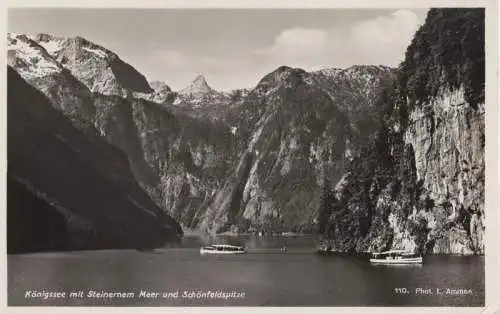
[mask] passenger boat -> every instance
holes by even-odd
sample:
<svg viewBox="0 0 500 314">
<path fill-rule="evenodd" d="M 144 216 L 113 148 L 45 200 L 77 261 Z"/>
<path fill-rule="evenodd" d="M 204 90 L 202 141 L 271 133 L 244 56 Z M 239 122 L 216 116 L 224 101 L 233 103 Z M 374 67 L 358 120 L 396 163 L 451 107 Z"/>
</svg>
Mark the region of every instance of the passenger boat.
<svg viewBox="0 0 500 314">
<path fill-rule="evenodd" d="M 200 254 L 243 254 L 247 253 L 244 247 L 231 245 L 223 244 L 220 244 L 216 245 L 211 245 L 205 246 L 200 248 Z"/>
<path fill-rule="evenodd" d="M 391 250 L 387 251 L 378 253 L 372 253 L 372 256 L 369 261 L 373 264 L 423 264 L 423 257 L 419 255 L 412 252 L 401 250 Z"/>
</svg>

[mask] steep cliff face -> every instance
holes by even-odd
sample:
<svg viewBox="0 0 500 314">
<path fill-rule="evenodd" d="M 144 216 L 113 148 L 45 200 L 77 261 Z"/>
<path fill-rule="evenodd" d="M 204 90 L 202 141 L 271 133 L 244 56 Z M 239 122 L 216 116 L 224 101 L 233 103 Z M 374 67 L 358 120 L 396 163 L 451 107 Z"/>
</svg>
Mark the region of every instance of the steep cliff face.
<svg viewBox="0 0 500 314">
<path fill-rule="evenodd" d="M 331 245 L 338 250 L 349 251 L 374 251 L 392 248 L 401 248 L 433 253 L 484 254 L 484 144 L 484 9 L 434 9 L 429 11 L 426 22 L 416 34 L 399 69 L 398 78 L 392 89 L 388 89 L 385 99 L 387 110 L 374 143 L 367 147 L 359 159 L 354 161 L 345 179 L 337 187 L 337 198 L 331 203 L 328 233 Z"/>
<path fill-rule="evenodd" d="M 199 207 L 219 186 L 228 173 L 237 153 L 234 148 L 234 137 L 224 123 L 213 122 L 204 118 L 198 118 L 179 112 L 175 114 L 155 104 L 135 99 L 132 103 L 133 122 L 135 126 L 140 147 L 137 151 L 141 152 L 144 159 L 153 170 L 158 181 L 145 181 L 142 177 L 140 180 L 156 201 L 176 219 L 186 226 L 191 226 L 194 213 Z"/>
<path fill-rule="evenodd" d="M 127 248 L 154 247 L 182 234 L 180 226 L 155 205 L 147 195 L 138 185 L 130 172 L 128 163 L 123 153 L 97 137 L 87 135 L 74 128 L 70 121 L 58 111 L 54 109 L 46 98 L 38 91 L 23 81 L 15 71 L 9 68 L 8 75 L 8 181 L 10 185 L 8 199 L 9 234 L 8 243 L 9 252 L 61 249 Z M 31 229 L 27 220 L 31 221 L 36 217 L 41 217 L 37 222 L 46 225 Z M 42 241 L 32 241 L 31 238 L 37 238 Z"/>
<path fill-rule="evenodd" d="M 158 204 L 184 225 L 189 226 L 192 218 L 199 205 L 215 190 L 226 175 L 236 153 L 233 147 L 234 138 L 225 124 L 212 122 L 202 118 L 195 118 L 179 112 L 175 114 L 168 108 L 140 99 L 128 100 L 121 98 L 106 96 L 99 96 L 96 101 L 97 115 L 96 123 L 102 135 L 127 154 L 136 178 Z"/>
<path fill-rule="evenodd" d="M 266 76 L 240 101 L 234 103 L 227 109 L 225 119 L 239 139 L 238 147 L 245 147 L 236 170 L 208 204 L 207 212 L 199 219 L 199 229 L 215 232 L 257 230 L 276 231 L 295 231 L 312 232 L 317 220 L 319 204 L 325 180 L 336 183 L 343 174 L 352 157 L 352 151 L 357 149 L 357 143 L 346 112 L 340 108 L 347 105 L 347 99 L 363 98 L 364 88 L 355 95 L 350 95 L 353 90 L 332 89 L 330 93 L 325 90 L 315 74 L 287 67 L 281 67 Z M 376 81 L 369 88 L 380 88 Z"/>
<path fill-rule="evenodd" d="M 445 253 L 461 251 L 468 252 L 474 251 L 483 252 L 484 248 L 483 234 L 484 230 L 484 181 L 485 177 L 484 148 L 484 122 L 485 115 L 484 104 L 478 104 L 476 110 L 465 100 L 463 88 L 453 91 L 448 91 L 434 98 L 428 103 L 411 111 L 407 130 L 405 134 L 405 142 L 413 146 L 417 180 L 422 180 L 423 186 L 429 197 L 437 204 L 444 204 L 448 205 L 447 220 L 452 221 L 462 220 L 448 236 L 437 239 L 432 251 Z M 461 243 L 449 243 L 455 241 L 461 241 L 455 237 L 462 238 Z"/>
<path fill-rule="evenodd" d="M 116 96 L 109 96 L 94 94 L 94 101 L 96 110 L 95 125 L 101 136 L 125 153 L 129 161 L 134 176 L 155 202 L 176 219 L 186 225 L 191 224 L 192 211 L 214 190 L 225 175 L 235 153 L 232 149 L 232 135 L 226 125 L 213 123 L 205 119 L 197 119 L 181 113 L 174 114 L 171 109 L 166 106 L 140 99 L 127 99 Z"/>
</svg>

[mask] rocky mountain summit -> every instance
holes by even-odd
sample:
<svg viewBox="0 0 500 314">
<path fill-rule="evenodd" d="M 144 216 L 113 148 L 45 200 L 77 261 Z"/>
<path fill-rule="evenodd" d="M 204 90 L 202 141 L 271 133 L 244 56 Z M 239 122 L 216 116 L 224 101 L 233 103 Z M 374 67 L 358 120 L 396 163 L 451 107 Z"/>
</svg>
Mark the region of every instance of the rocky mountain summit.
<svg viewBox="0 0 500 314">
<path fill-rule="evenodd" d="M 176 99 L 173 102 L 174 105 L 180 106 L 185 108 L 196 109 L 196 113 L 202 113 L 209 117 L 215 117 L 221 106 L 226 106 L 229 101 L 229 97 L 224 93 L 215 90 L 209 86 L 204 76 L 199 74 L 190 85 L 178 91 Z"/>
<path fill-rule="evenodd" d="M 145 77 L 136 70 L 130 65 L 119 58 L 116 54 L 105 48 L 80 37 L 62 39 L 45 34 L 39 34 L 31 39 L 44 47 L 49 54 L 58 62 L 67 69 L 92 92 L 97 92 L 106 95 L 113 95 L 128 96 L 133 92 L 149 93 L 153 91 L 149 85 Z"/>
<path fill-rule="evenodd" d="M 48 50 L 39 44 L 29 36 L 21 34 L 15 34 L 7 33 L 7 46 L 8 64 L 18 72 L 22 78 L 45 94 L 51 101 L 53 106 L 61 111 L 71 119 L 75 126 L 89 134 L 98 134 L 92 121 L 95 114 L 95 109 L 92 103 L 92 93 L 84 84 L 73 76 L 70 71 L 62 65 L 49 54 L 49 51 L 58 50 L 64 39 L 52 37 L 47 35 L 38 37 L 42 40 L 53 40 L 54 46 L 47 45 Z"/>
<path fill-rule="evenodd" d="M 207 97 L 211 94 L 215 93 L 215 91 L 209 86 L 208 85 L 204 76 L 200 74 L 195 79 L 190 85 L 179 91 L 179 94 L 186 97 L 199 98 Z"/>
<path fill-rule="evenodd" d="M 7 52 L 8 62 L 15 66 L 16 70 L 27 78 L 35 78 L 63 72 L 64 68 L 56 61 L 52 57 L 44 48 L 24 34 L 16 35 L 18 34 L 7 33 L 8 54 Z"/>
</svg>

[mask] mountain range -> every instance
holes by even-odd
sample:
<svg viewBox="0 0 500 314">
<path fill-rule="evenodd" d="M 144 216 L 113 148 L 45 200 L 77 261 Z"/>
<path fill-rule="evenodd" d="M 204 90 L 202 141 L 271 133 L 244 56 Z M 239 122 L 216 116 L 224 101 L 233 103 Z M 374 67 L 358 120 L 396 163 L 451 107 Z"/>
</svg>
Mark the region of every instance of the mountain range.
<svg viewBox="0 0 500 314">
<path fill-rule="evenodd" d="M 67 141 L 69 147 L 87 137 L 106 149 L 114 148 L 122 157 L 108 157 L 109 165 L 117 158 L 118 163 L 129 170 L 111 171 L 106 162 L 90 156 L 82 158 L 95 169 L 106 168 L 108 176 L 130 173 L 126 185 L 111 181 L 110 191 L 119 186 L 119 193 L 136 193 L 144 203 L 134 213 L 148 208 L 161 217 L 174 234 L 183 234 L 169 216 L 183 227 L 212 233 L 235 232 L 320 232 L 339 251 L 377 250 L 381 247 L 412 247 L 423 241 L 428 250 L 438 252 L 481 253 L 483 225 L 479 216 L 484 209 L 484 147 L 458 144 L 484 137 L 484 100 L 475 96 L 482 88 L 464 89 L 460 80 L 420 101 L 418 106 L 401 105 L 402 96 L 428 94 L 415 91 L 413 72 L 441 75 L 419 65 L 428 59 L 414 59 L 409 52 L 400 68 L 368 65 L 360 65 L 342 69 L 331 68 L 313 72 L 282 66 L 265 75 L 253 88 L 221 93 L 210 87 L 203 75 L 198 75 L 189 86 L 174 92 L 166 82 L 152 82 L 113 52 L 81 37 L 61 38 L 45 34 L 29 35 L 8 33 L 8 65 L 18 73 L 9 74 L 9 93 L 12 80 L 24 90 L 33 85 L 39 92 L 30 102 L 50 103 L 53 109 L 50 114 L 67 120 L 71 127 L 57 133 L 65 138 L 65 132 L 79 133 L 78 137 Z M 444 229 L 441 216 L 420 213 L 422 202 L 429 205 L 426 213 L 443 211 L 436 205 L 449 201 L 454 212 L 464 206 L 465 225 L 454 221 Z M 443 28 L 456 26 L 441 25 L 440 21 L 460 16 L 474 27 L 477 23 L 474 10 L 454 11 L 430 10 L 429 17 L 443 11 L 444 17 L 427 20 L 425 25 L 435 33 L 434 23 Z M 44 191 L 43 183 L 37 184 L 27 173 L 23 182 L 31 182 L 31 191 Z M 117 204 L 93 204 L 102 212 L 115 212 Z M 64 190 L 86 190 L 92 179 L 78 185 L 68 184 Z M 427 226 L 416 233 L 408 233 L 415 221 L 422 223 L 425 216 Z M 408 49 L 425 56 L 418 43 L 422 30 Z M 480 64 L 481 53 L 467 58 L 467 64 Z M 76 210 L 63 205 L 51 210 L 52 214 Z M 390 184 L 379 176 L 379 171 L 398 179 Z M 13 188 L 24 191 L 20 180 L 13 179 Z M 395 193 L 406 187 L 415 191 L 408 195 Z M 390 205 L 397 195 L 407 202 Z M 34 145 L 41 140 L 33 137 L 23 139 Z M 17 165 L 9 162 L 9 172 L 16 173 Z M 464 74 L 477 68 L 464 66 Z M 456 65 L 466 62 L 456 56 Z M 96 147 L 94 154 L 101 154 L 101 148 Z M 414 240 L 425 234 L 426 240 Z M 381 210 L 382 204 L 393 209 Z M 29 153 L 21 149 L 18 154 Z M 77 157 L 63 155 L 72 160 Z"/>
</svg>

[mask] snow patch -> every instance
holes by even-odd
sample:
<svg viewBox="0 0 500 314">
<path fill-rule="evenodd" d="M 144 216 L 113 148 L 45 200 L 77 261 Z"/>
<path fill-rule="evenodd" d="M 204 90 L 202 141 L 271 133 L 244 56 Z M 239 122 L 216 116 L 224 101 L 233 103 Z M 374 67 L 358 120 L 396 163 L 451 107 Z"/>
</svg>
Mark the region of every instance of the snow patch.
<svg viewBox="0 0 500 314">
<path fill-rule="evenodd" d="M 83 47 L 84 50 L 88 51 L 97 55 L 102 58 L 106 58 L 107 56 L 107 54 L 103 51 L 99 49 L 94 49 L 86 47 Z"/>
<path fill-rule="evenodd" d="M 52 40 L 54 41 L 43 42 L 39 42 L 39 43 L 50 55 L 54 55 L 54 54 L 62 49 L 62 45 L 63 41 L 61 40 Z"/>
<path fill-rule="evenodd" d="M 8 51 L 15 51 L 15 58 L 9 58 L 9 65 L 13 66 L 24 79 L 27 79 L 41 77 L 55 73 L 59 73 L 62 72 L 62 67 L 46 53 L 43 48 L 39 46 L 34 42 L 20 35 L 15 37 L 11 34 L 8 34 Z"/>
<path fill-rule="evenodd" d="M 180 97 L 176 97 L 176 98 L 173 103 L 173 105 L 178 105 L 182 103 L 182 99 Z"/>
</svg>

